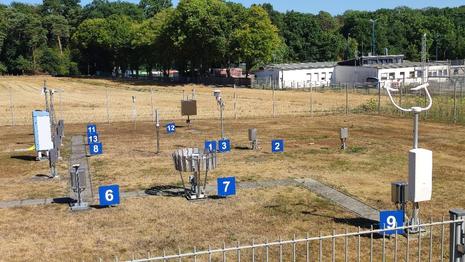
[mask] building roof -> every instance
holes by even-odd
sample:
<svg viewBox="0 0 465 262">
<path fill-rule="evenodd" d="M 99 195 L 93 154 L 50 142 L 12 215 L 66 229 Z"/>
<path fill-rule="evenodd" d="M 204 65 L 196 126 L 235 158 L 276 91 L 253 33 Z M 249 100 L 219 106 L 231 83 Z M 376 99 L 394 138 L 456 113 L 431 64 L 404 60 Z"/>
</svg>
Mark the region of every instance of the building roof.
<svg viewBox="0 0 465 262">
<path fill-rule="evenodd" d="M 416 67 L 421 67 L 423 66 L 422 62 L 414 62 L 406 60 L 403 61 L 405 62 L 399 63 L 379 64 L 368 64 L 360 66 L 361 67 L 365 67 L 381 69 L 393 69 L 397 68 Z M 430 62 L 425 64 L 427 65 L 425 66 L 443 66 L 448 64 L 437 62 Z"/>
<path fill-rule="evenodd" d="M 333 67 L 337 65 L 337 62 L 313 62 L 309 63 L 301 63 L 281 64 L 274 64 L 266 66 L 265 69 L 269 69 L 288 70 L 292 70 L 309 69 L 328 68 Z"/>
</svg>

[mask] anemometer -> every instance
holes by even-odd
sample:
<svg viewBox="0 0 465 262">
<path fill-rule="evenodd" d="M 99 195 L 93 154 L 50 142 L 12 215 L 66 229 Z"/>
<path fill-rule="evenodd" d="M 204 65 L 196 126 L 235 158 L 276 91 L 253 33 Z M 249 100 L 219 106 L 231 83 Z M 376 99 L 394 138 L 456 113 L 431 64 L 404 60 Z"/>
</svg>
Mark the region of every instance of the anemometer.
<svg viewBox="0 0 465 262">
<path fill-rule="evenodd" d="M 413 148 L 409 152 L 409 168 L 408 191 L 408 200 L 413 203 L 413 208 L 412 215 L 409 221 L 409 225 L 413 226 L 410 230 L 411 233 L 417 233 L 421 232 L 419 225 L 421 224 L 419 214 L 419 202 L 427 201 L 431 200 L 432 190 L 432 151 L 426 149 L 418 148 L 419 114 L 430 109 L 432 105 L 432 98 L 428 90 L 429 83 L 425 83 L 410 89 L 412 91 L 419 91 L 424 90 L 429 101 L 427 107 L 414 106 L 410 108 L 404 108 L 398 105 L 393 98 L 391 92 L 398 92 L 399 89 L 390 87 L 390 84 L 385 84 L 386 91 L 393 105 L 398 109 L 404 112 L 413 112 Z M 399 202 L 401 205 L 401 209 L 405 211 L 406 198 L 403 203 Z"/>
</svg>

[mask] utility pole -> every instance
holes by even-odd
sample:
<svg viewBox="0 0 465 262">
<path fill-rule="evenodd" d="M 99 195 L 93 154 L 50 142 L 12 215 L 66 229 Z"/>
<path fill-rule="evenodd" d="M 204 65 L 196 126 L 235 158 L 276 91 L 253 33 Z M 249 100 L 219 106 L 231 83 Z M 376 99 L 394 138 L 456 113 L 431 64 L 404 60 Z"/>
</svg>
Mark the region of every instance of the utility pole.
<svg viewBox="0 0 465 262">
<path fill-rule="evenodd" d="M 376 54 L 376 41 L 375 30 L 375 26 L 377 19 L 370 19 L 370 21 L 372 24 L 372 41 L 371 46 L 372 50 L 370 51 L 372 51 L 372 55 L 375 56 Z"/>
</svg>

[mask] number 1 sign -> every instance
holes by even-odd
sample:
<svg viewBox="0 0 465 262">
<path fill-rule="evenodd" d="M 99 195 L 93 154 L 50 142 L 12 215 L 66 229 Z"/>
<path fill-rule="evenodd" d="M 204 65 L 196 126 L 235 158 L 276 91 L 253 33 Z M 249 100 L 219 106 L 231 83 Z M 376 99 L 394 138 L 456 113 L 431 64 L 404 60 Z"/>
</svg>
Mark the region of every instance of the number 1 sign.
<svg viewBox="0 0 465 262">
<path fill-rule="evenodd" d="M 215 140 L 211 140 L 211 141 L 206 140 L 204 144 L 204 147 L 205 151 L 210 152 L 216 152 L 217 148 L 217 142 Z"/>
<path fill-rule="evenodd" d="M 237 194 L 236 193 L 236 188 L 235 177 L 228 177 L 224 178 L 218 178 L 217 181 L 217 186 L 218 196 L 224 197 Z"/>
<path fill-rule="evenodd" d="M 399 210 L 395 210 L 391 211 L 380 211 L 380 223 L 379 228 L 382 229 L 394 229 L 385 231 L 385 235 L 399 234 L 403 234 L 405 230 L 401 229 L 396 229 L 394 228 L 401 227 L 404 225 L 404 212 Z"/>
</svg>

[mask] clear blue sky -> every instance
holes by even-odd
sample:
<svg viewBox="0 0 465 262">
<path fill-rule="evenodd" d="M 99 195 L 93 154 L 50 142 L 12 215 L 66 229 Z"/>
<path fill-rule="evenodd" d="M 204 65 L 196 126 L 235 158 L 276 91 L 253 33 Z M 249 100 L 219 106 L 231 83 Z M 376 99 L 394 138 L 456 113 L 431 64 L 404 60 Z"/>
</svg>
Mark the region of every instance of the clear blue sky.
<svg viewBox="0 0 465 262">
<path fill-rule="evenodd" d="M 341 0 L 263 0 L 234 0 L 233 2 L 241 3 L 247 7 L 254 3 L 271 3 L 275 8 L 275 9 L 280 11 L 293 10 L 312 13 L 317 13 L 321 10 L 326 11 L 334 15 L 341 14 L 345 11 L 350 9 L 355 10 L 375 10 L 381 8 L 393 8 L 399 6 L 407 6 L 413 8 L 436 7 L 454 7 L 462 5 L 465 5 L 465 0 L 384 0 L 359 0 L 355 1 Z M 30 3 L 41 3 L 43 0 L 15 0 L 19 2 Z M 9 4 L 13 0 L 0 0 L 0 3 L 5 4 Z M 87 4 L 93 0 L 81 0 L 82 5 Z M 137 4 L 138 0 L 126 0 Z M 175 5 L 180 0 L 173 0 Z"/>
</svg>

